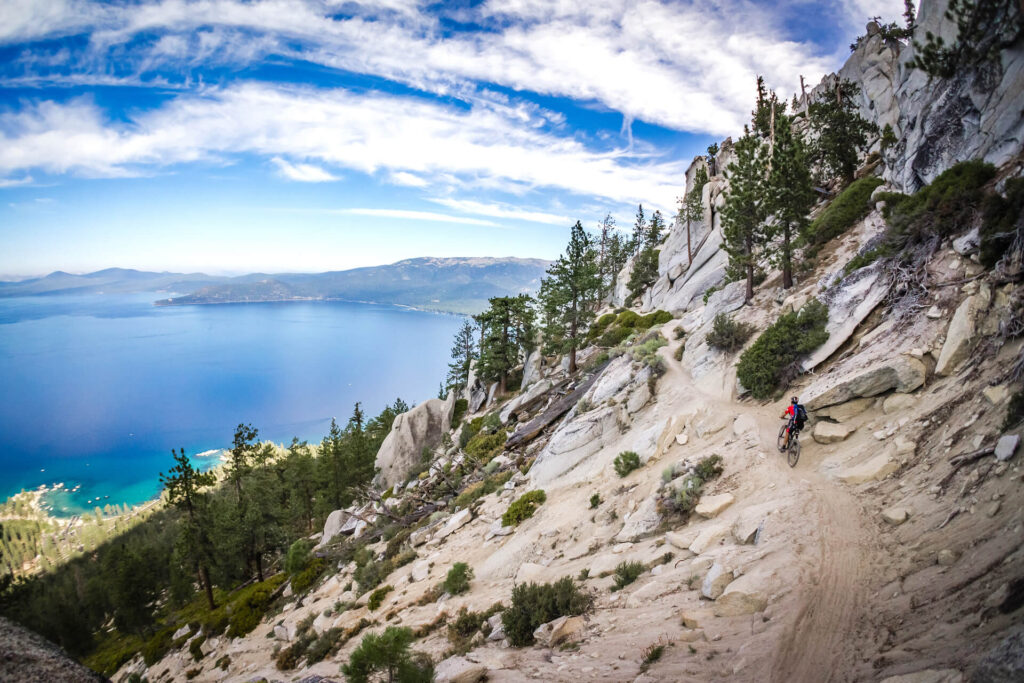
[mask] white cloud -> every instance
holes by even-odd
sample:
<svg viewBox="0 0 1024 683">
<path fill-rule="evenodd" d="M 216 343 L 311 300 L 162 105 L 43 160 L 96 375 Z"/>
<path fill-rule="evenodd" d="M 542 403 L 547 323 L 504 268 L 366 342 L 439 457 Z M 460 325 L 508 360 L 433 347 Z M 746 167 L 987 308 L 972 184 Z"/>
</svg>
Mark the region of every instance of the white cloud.
<svg viewBox="0 0 1024 683">
<path fill-rule="evenodd" d="M 425 187 L 429 185 L 428 181 L 415 174 L 404 171 L 391 172 L 388 178 L 392 184 L 411 187 Z"/>
<path fill-rule="evenodd" d="M 822 55 L 814 44 L 787 39 L 777 7 L 762 7 L 746 0 L 723 0 L 713 3 L 618 0 L 565 0 L 558 2 L 490 2 L 474 9 L 458 10 L 459 17 L 490 29 L 476 32 L 446 32 L 435 16 L 421 11 L 415 1 L 344 3 L 344 14 L 318 0 L 165 0 L 118 7 L 81 0 L 38 3 L 31 0 L 0 0 L 0 16 L 8 4 L 16 21 L 0 31 L 0 40 L 17 41 L 89 30 L 91 50 L 120 57 L 123 49 L 143 52 L 122 58 L 143 70 L 176 65 L 185 70 L 197 60 L 248 63 L 275 54 L 402 82 L 428 91 L 461 96 L 489 83 L 525 91 L 596 102 L 627 117 L 685 130 L 723 135 L 736 133 L 749 113 L 755 74 L 763 73 L 770 86 L 794 92 L 803 73 L 811 83 L 836 65 L 834 55 Z M 893 0 L 844 0 L 850 13 L 890 4 Z M 151 33 L 164 34 L 158 40 L 133 46 L 132 37 Z M 535 111 L 519 113 L 539 122 Z M 58 5 L 56 13 L 37 6 Z M 105 60 L 94 58 L 101 71 Z"/>
<path fill-rule="evenodd" d="M 523 192 L 533 188 L 552 188 L 619 201 L 671 205 L 685 166 L 683 162 L 667 163 L 632 155 L 622 150 L 596 152 L 575 140 L 550 133 L 486 107 L 465 110 L 411 97 L 247 83 L 176 97 L 160 108 L 139 114 L 127 123 L 105 121 L 102 111 L 88 98 L 76 98 L 63 103 L 42 102 L 0 115 L 0 176 L 35 170 L 91 176 L 130 176 L 180 163 L 200 161 L 224 163 L 238 153 L 253 153 L 271 158 L 298 159 L 365 173 L 406 173 L 432 183 Z"/>
<path fill-rule="evenodd" d="M 274 157 L 271 161 L 278 166 L 279 171 L 282 176 L 290 180 L 302 182 L 325 182 L 338 180 L 338 178 L 320 167 L 314 165 L 302 163 L 291 163 L 279 157 Z"/>
<path fill-rule="evenodd" d="M 432 198 L 430 201 L 461 212 L 480 215 L 562 226 L 569 226 L 575 221 L 568 217 L 545 212 L 533 211 L 501 204 L 485 203 L 469 200 L 460 200 L 448 198 Z"/>
<path fill-rule="evenodd" d="M 31 184 L 34 179 L 30 176 L 25 176 L 21 178 L 0 178 L 0 188 L 8 188 Z"/>
<path fill-rule="evenodd" d="M 409 220 L 441 222 L 494 227 L 499 227 L 491 221 L 461 217 L 432 212 L 408 210 L 365 208 L 338 209 L 335 213 L 348 214 L 384 218 L 391 218 Z"/>
</svg>

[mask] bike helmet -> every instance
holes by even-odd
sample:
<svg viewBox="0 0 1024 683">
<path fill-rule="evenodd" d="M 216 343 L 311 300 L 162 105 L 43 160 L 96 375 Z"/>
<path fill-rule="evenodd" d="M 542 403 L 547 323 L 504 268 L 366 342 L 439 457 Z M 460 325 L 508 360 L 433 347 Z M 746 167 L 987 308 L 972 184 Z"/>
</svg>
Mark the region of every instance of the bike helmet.
<svg viewBox="0 0 1024 683">
<path fill-rule="evenodd" d="M 798 397 L 795 397 L 795 396 L 791 398 L 791 403 L 795 405 L 796 404 L 798 404 Z"/>
</svg>

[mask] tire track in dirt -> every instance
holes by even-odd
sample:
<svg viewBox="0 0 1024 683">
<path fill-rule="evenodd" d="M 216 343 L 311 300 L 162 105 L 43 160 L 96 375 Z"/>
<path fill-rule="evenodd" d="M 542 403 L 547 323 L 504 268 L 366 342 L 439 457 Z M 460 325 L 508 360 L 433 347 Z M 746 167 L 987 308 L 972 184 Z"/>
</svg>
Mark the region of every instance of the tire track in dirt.
<svg viewBox="0 0 1024 683">
<path fill-rule="evenodd" d="M 862 525 L 862 512 L 854 497 L 816 472 L 805 451 L 801 461 L 792 471 L 781 458 L 776 466 L 787 471 L 789 482 L 803 479 L 810 484 L 799 489 L 805 500 L 802 511 L 816 535 L 816 555 L 817 567 L 810 564 L 793 570 L 806 578 L 795 617 L 786 629 L 778 645 L 772 668 L 771 681 L 787 682 L 848 680 L 857 656 L 857 632 L 867 600 L 865 588 L 870 570 L 868 556 L 873 546 L 869 532 Z M 776 434 L 774 426 L 761 434 Z"/>
</svg>

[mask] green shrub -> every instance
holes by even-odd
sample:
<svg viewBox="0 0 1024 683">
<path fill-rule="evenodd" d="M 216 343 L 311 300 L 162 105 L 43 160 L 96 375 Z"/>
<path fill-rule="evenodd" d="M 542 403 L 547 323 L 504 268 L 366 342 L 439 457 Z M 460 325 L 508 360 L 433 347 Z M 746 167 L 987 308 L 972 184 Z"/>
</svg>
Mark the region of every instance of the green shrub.
<svg viewBox="0 0 1024 683">
<path fill-rule="evenodd" d="M 533 516 L 537 507 L 546 501 L 546 493 L 542 490 L 534 490 L 525 494 L 511 504 L 502 517 L 502 526 L 514 526 Z"/>
<path fill-rule="evenodd" d="M 270 602 L 270 596 L 283 579 L 283 575 L 279 578 L 276 577 L 250 587 L 231 603 L 231 611 L 227 633 L 228 637 L 234 638 L 246 635 L 258 625 L 265 615 Z"/>
<path fill-rule="evenodd" d="M 377 562 L 375 561 L 370 561 L 362 565 L 357 567 L 353 575 L 353 578 L 359 586 L 360 591 L 365 592 L 378 586 L 383 580 L 393 569 L 388 561 Z"/>
<path fill-rule="evenodd" d="M 1013 394 L 1008 404 L 1007 411 L 1002 427 L 1004 431 L 1012 429 L 1019 425 L 1024 419 L 1024 389 Z"/>
<path fill-rule="evenodd" d="M 456 427 L 461 421 L 468 409 L 468 399 L 460 398 L 455 401 L 450 424 L 452 428 Z"/>
<path fill-rule="evenodd" d="M 674 353 L 674 357 L 677 362 L 681 362 L 682 361 L 686 346 L 685 347 L 685 342 L 679 345 L 676 349 Z"/>
<path fill-rule="evenodd" d="M 748 389 L 755 398 L 762 399 L 770 398 L 775 392 L 785 387 L 792 378 L 799 374 L 798 361 L 824 343 L 829 335 L 825 329 L 828 319 L 828 308 L 813 298 L 798 311 L 784 314 L 771 326 L 741 355 L 737 368 L 737 376 L 744 387 Z"/>
<path fill-rule="evenodd" d="M 472 438 L 476 436 L 483 427 L 483 416 L 475 418 L 463 426 L 460 432 L 459 441 L 459 447 L 464 449 Z"/>
<path fill-rule="evenodd" d="M 468 442 L 464 450 L 467 455 L 482 463 L 489 462 L 492 458 L 501 453 L 507 440 L 507 433 L 504 429 L 491 434 L 480 433 Z"/>
<path fill-rule="evenodd" d="M 652 664 L 661 659 L 665 649 L 665 644 L 658 643 L 650 645 L 645 649 L 640 665 L 640 669 L 642 672 L 646 672 Z"/>
<path fill-rule="evenodd" d="M 482 417 L 481 428 L 486 431 L 492 432 L 499 429 L 502 425 L 499 412 L 493 412 Z"/>
<path fill-rule="evenodd" d="M 374 611 L 379 608 L 387 594 L 393 590 L 393 586 L 389 585 L 385 585 L 373 591 L 368 600 L 367 606 L 370 611 Z"/>
<path fill-rule="evenodd" d="M 146 664 L 150 666 L 161 659 L 170 650 L 173 637 L 173 633 L 177 628 L 170 626 L 156 632 L 142 647 L 141 653 Z"/>
<path fill-rule="evenodd" d="M 410 646 L 413 640 L 412 630 L 408 628 L 389 627 L 381 634 L 367 634 L 359 645 L 351 654 L 348 662 L 342 666 L 342 671 L 349 683 L 368 683 L 374 674 L 382 673 L 384 680 L 402 683 L 428 683 L 434 679 L 433 667 L 428 657 L 410 651 Z"/>
<path fill-rule="evenodd" d="M 875 189 L 884 182 L 881 178 L 872 176 L 859 179 L 847 186 L 811 224 L 808 229 L 809 240 L 815 244 L 823 244 L 843 233 L 869 213 L 871 209 L 870 198 Z"/>
<path fill-rule="evenodd" d="M 573 616 L 583 614 L 591 608 L 594 600 L 591 596 L 579 590 L 572 578 L 567 576 L 552 584 L 521 584 L 514 586 L 511 598 L 511 606 L 502 612 L 502 621 L 505 634 L 513 646 L 519 647 L 534 644 L 533 632 L 541 625 L 562 616 Z"/>
<path fill-rule="evenodd" d="M 472 642 L 475 636 L 480 635 L 487 626 L 487 620 L 504 609 L 502 603 L 496 603 L 484 612 L 471 612 L 464 606 L 460 608 L 456 618 L 448 624 L 447 637 L 452 646 L 453 651 L 459 654 L 464 654 L 472 648 Z"/>
<path fill-rule="evenodd" d="M 600 505 L 602 501 L 598 493 L 594 493 L 589 500 L 591 510 L 596 508 Z"/>
<path fill-rule="evenodd" d="M 185 673 L 186 680 L 191 680 L 198 676 L 202 671 L 202 667 L 197 667 L 187 670 Z"/>
<path fill-rule="evenodd" d="M 340 627 L 332 627 L 324 632 L 309 645 L 305 653 L 307 666 L 314 664 L 337 652 L 344 643 L 344 629 Z"/>
<path fill-rule="evenodd" d="M 617 316 L 615 313 L 608 313 L 595 320 L 591 325 L 587 335 L 588 339 L 592 341 L 596 339 L 603 334 L 610 325 L 616 320 Z"/>
<path fill-rule="evenodd" d="M 472 568 L 468 564 L 461 562 L 457 562 L 449 570 L 443 583 L 443 589 L 451 595 L 459 595 L 468 592 L 470 588 L 470 582 L 474 575 Z"/>
<path fill-rule="evenodd" d="M 720 313 L 715 316 L 712 329 L 706 336 L 707 343 L 713 348 L 728 352 L 733 352 L 741 348 L 754 332 L 754 327 L 749 324 L 737 321 L 725 313 Z"/>
<path fill-rule="evenodd" d="M 314 558 L 305 569 L 292 577 L 292 590 L 297 593 L 305 591 L 313 585 L 319 578 L 326 568 L 326 562 L 321 558 Z"/>
<path fill-rule="evenodd" d="M 657 350 L 669 343 L 661 334 L 653 334 L 648 338 L 644 339 L 641 343 L 634 345 L 629 351 L 634 361 L 642 363 L 646 365 L 651 365 L 657 357 Z"/>
<path fill-rule="evenodd" d="M 617 455 L 613 462 L 614 468 L 617 474 L 623 478 L 641 467 L 640 459 L 638 454 L 632 451 L 625 451 Z"/>
<path fill-rule="evenodd" d="M 673 318 L 672 314 L 666 311 L 658 310 L 643 316 L 639 316 L 635 323 L 634 327 L 639 330 L 645 330 L 658 325 L 662 325 L 672 320 Z"/>
<path fill-rule="evenodd" d="M 206 639 L 206 635 L 199 635 L 192 639 L 192 640 L 189 644 L 189 651 L 194 661 L 198 662 L 205 656 L 202 650 L 202 646 Z"/>
<path fill-rule="evenodd" d="M 598 346 L 609 348 L 615 347 L 629 337 L 633 332 L 632 327 L 622 327 L 616 326 L 603 333 L 597 343 Z"/>
<path fill-rule="evenodd" d="M 700 460 L 695 468 L 695 474 L 704 482 L 708 482 L 720 476 L 723 471 L 721 455 L 711 455 Z"/>
<path fill-rule="evenodd" d="M 1024 178 L 1015 178 L 1007 181 L 1005 185 L 1006 198 L 994 192 L 985 199 L 982 225 L 980 233 L 981 240 L 979 258 L 981 264 L 988 268 L 993 267 L 1009 249 L 1015 239 L 1024 228 Z"/>
<path fill-rule="evenodd" d="M 463 508 L 467 507 L 480 498 L 501 489 L 509 479 L 513 476 L 514 472 L 510 470 L 488 476 L 488 477 L 482 481 L 471 484 L 458 495 L 454 501 L 454 505 L 458 508 Z"/>
<path fill-rule="evenodd" d="M 231 661 L 230 655 L 224 655 L 215 662 L 215 666 L 221 670 L 226 671 L 230 665 Z"/>
<path fill-rule="evenodd" d="M 306 539 L 298 539 L 289 548 L 285 562 L 285 570 L 290 576 L 301 572 L 307 568 L 312 561 L 311 552 L 314 545 L 313 541 Z"/>
<path fill-rule="evenodd" d="M 626 310 L 619 314 L 615 322 L 616 326 L 626 328 L 630 328 L 634 327 L 641 316 L 633 310 Z"/>
<path fill-rule="evenodd" d="M 615 573 L 615 583 L 612 588 L 612 592 L 620 590 L 635 581 L 646 569 L 642 563 L 635 561 L 625 561 L 616 566 Z"/>
</svg>

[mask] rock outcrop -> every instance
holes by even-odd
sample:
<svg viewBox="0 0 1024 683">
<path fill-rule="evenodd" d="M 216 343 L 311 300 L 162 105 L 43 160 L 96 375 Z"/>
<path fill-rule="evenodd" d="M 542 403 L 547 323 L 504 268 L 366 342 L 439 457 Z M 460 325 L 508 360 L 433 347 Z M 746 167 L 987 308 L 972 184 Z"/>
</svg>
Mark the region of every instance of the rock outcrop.
<svg viewBox="0 0 1024 683">
<path fill-rule="evenodd" d="M 430 399 L 410 410 L 397 416 L 394 421 L 391 432 L 386 436 L 377 454 L 375 464 L 379 471 L 379 477 L 385 486 L 392 486 L 405 480 L 412 469 L 421 461 L 423 450 L 436 448 L 441 442 L 443 434 L 449 429 L 455 400 L 455 393 L 451 392 L 446 400 L 438 399 Z"/>
</svg>

